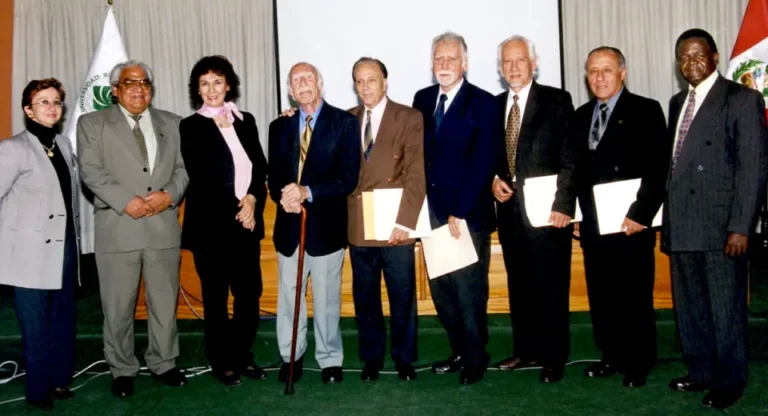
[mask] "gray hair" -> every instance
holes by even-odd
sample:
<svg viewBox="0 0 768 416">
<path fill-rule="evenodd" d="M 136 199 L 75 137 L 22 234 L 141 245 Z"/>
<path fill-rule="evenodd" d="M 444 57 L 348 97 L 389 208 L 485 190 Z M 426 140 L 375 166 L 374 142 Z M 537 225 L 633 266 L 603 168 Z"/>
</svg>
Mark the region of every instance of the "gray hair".
<svg viewBox="0 0 768 416">
<path fill-rule="evenodd" d="M 322 95 L 324 83 L 323 82 L 323 77 L 319 70 L 314 65 L 307 62 L 299 62 L 294 64 L 289 71 L 286 82 L 288 90 L 292 96 L 291 78 L 293 69 L 294 68 L 299 65 L 306 65 L 312 68 L 317 77 L 318 82 L 318 86 L 320 90 L 321 95 Z"/>
<path fill-rule="evenodd" d="M 587 57 L 587 62 L 585 62 L 585 69 L 587 69 L 587 63 L 589 59 L 594 53 L 602 52 L 606 52 L 613 53 L 617 57 L 620 69 L 626 68 L 626 61 L 625 57 L 621 51 L 617 48 L 609 46 L 600 46 L 590 51 Z"/>
<path fill-rule="evenodd" d="M 435 37 L 432 42 L 432 57 L 434 57 L 436 47 L 439 43 L 448 42 L 454 42 L 458 43 L 461 47 L 462 53 L 462 62 L 468 64 L 468 54 L 467 45 L 464 37 L 454 32 L 449 31 Z"/>
<path fill-rule="evenodd" d="M 514 35 L 502 41 L 498 46 L 497 51 L 497 55 L 498 67 L 501 72 L 503 64 L 502 59 L 502 52 L 505 46 L 511 42 L 521 42 L 525 44 L 527 48 L 530 60 L 532 61 L 536 59 L 537 57 L 535 49 L 535 46 L 531 40 L 523 36 L 519 35 Z"/>
<path fill-rule="evenodd" d="M 119 82 L 122 71 L 127 68 L 132 67 L 140 67 L 145 73 L 149 82 L 154 85 L 154 79 L 152 71 L 147 64 L 136 60 L 131 60 L 115 65 L 110 72 L 109 77 L 111 87 L 118 87 Z"/>
</svg>

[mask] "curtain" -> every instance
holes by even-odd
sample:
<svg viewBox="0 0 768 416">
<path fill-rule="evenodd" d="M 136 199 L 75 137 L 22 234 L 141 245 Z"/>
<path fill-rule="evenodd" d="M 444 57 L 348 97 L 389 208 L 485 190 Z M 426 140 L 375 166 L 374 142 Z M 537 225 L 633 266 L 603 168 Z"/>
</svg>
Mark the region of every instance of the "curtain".
<svg viewBox="0 0 768 416">
<path fill-rule="evenodd" d="M 129 57 L 146 63 L 152 68 L 155 78 L 154 107 L 185 116 L 192 114 L 188 96 L 189 74 L 195 62 L 203 56 L 217 54 L 226 56 L 232 63 L 241 81 L 238 107 L 255 115 L 265 153 L 268 123 L 278 115 L 272 0 L 115 0 L 113 4 L 117 20 Z M 12 124 L 14 133 L 24 130 L 24 116 L 20 105 L 22 90 L 30 80 L 54 76 L 62 82 L 67 93 L 66 104 L 73 108 L 100 35 L 107 6 L 105 0 L 15 0 L 14 20 Z"/>
<path fill-rule="evenodd" d="M 562 13 L 565 80 L 565 87 L 572 95 L 575 107 L 587 102 L 590 98 L 586 84 L 584 67 L 589 50 L 602 45 L 618 47 L 626 57 L 628 69 L 626 83 L 627 88 L 633 92 L 659 101 L 666 114 L 670 97 L 687 86 L 677 70 L 674 49 L 676 39 L 685 30 L 698 27 L 708 31 L 714 38 L 720 54 L 720 73 L 725 74 L 748 0 L 562 0 Z"/>
</svg>

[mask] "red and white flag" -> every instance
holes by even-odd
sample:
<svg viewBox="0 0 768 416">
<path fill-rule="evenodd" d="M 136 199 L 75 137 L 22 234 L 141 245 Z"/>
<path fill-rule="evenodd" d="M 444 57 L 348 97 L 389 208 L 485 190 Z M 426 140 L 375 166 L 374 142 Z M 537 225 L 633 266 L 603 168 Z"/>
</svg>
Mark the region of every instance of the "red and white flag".
<svg viewBox="0 0 768 416">
<path fill-rule="evenodd" d="M 727 78 L 761 92 L 764 98 L 768 100 L 768 0 L 749 0 L 738 36 L 734 46 L 726 76 Z M 765 114 L 768 116 L 768 109 Z"/>
</svg>

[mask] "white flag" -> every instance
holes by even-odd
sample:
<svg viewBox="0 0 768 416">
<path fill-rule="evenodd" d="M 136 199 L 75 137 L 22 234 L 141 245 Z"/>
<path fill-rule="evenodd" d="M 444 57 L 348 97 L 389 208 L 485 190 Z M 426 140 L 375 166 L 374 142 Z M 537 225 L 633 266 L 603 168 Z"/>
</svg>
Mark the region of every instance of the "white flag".
<svg viewBox="0 0 768 416">
<path fill-rule="evenodd" d="M 112 7 L 107 9 L 103 30 L 84 81 L 78 92 L 77 101 L 72 115 L 67 126 L 66 134 L 77 154 L 76 132 L 77 122 L 81 115 L 110 107 L 112 100 L 109 73 L 114 66 L 128 60 L 126 50 L 118 28 Z M 81 252 L 85 254 L 94 252 L 94 209 L 92 204 L 81 195 L 80 202 Z"/>
</svg>

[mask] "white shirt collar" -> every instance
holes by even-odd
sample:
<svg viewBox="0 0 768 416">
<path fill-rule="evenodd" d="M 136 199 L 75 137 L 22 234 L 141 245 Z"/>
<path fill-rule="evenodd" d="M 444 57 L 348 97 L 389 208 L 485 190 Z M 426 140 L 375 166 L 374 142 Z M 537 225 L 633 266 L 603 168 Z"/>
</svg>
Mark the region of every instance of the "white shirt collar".
<svg viewBox="0 0 768 416">
<path fill-rule="evenodd" d="M 372 111 L 372 117 L 375 119 L 380 120 L 382 117 L 388 100 L 387 99 L 386 94 L 380 102 L 371 109 L 364 105 L 365 115 L 367 117 L 367 111 L 370 110 Z"/>
<path fill-rule="evenodd" d="M 447 112 L 450 105 L 455 97 L 458 93 L 462 86 L 465 81 L 463 76 L 459 83 L 455 85 L 452 89 L 445 93 L 439 85 L 438 88 L 438 92 L 435 109 L 437 109 L 437 104 L 439 103 L 440 95 L 444 94 L 448 97 L 445 102 L 445 112 Z"/>
<path fill-rule="evenodd" d="M 518 92 L 516 93 L 510 88 L 508 88 L 509 94 L 508 101 L 514 101 L 513 98 L 514 95 L 518 95 L 519 99 L 518 100 L 518 104 L 527 102 L 531 87 L 534 81 L 532 80 Z"/>
<path fill-rule="evenodd" d="M 693 85 L 689 84 L 689 90 L 696 90 L 696 100 L 699 101 L 703 101 L 703 100 L 711 89 L 716 81 L 719 75 L 717 71 L 715 71 L 711 74 L 697 86 L 693 88 Z"/>
</svg>

